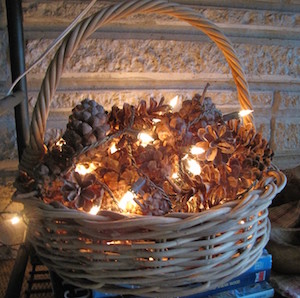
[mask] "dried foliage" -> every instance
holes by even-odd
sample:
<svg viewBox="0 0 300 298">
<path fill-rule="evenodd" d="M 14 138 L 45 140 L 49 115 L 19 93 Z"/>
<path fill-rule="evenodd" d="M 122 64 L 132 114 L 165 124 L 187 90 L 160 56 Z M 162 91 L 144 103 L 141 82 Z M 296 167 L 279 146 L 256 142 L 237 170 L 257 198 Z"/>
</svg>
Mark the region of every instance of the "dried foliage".
<svg viewBox="0 0 300 298">
<path fill-rule="evenodd" d="M 258 182 L 269 168 L 273 153 L 268 144 L 252 125 L 244 125 L 238 118 L 223 122 L 221 112 L 215 107 L 210 98 L 195 95 L 193 99 L 182 102 L 182 108 L 177 112 L 172 112 L 171 106 L 164 103 L 164 97 L 158 102 L 151 98 L 148 105 L 143 100 L 135 107 L 125 103 L 122 108 L 114 106 L 109 113 L 92 100 L 85 100 L 74 108 L 62 140 L 50 147 L 42 165 L 37 170 L 37 179 L 43 199 L 48 202 L 58 201 L 71 208 L 88 211 L 96 204 L 103 210 L 121 211 L 118 203 L 128 190 L 136 191 L 134 200 L 131 204 L 130 212 L 148 215 L 163 215 L 171 211 L 186 212 L 199 212 L 229 201 L 238 199 Z M 76 164 L 84 164 L 88 167 L 92 162 L 94 167 L 86 174 L 78 174 L 75 169 Z M 141 176 L 146 181 L 137 192 L 133 186 Z M 204 149 L 204 153 L 192 154 L 190 150 L 193 145 Z M 145 143 L 140 137 L 143 131 L 152 137 Z M 196 164 L 196 171 L 191 169 L 191 163 Z"/>
</svg>

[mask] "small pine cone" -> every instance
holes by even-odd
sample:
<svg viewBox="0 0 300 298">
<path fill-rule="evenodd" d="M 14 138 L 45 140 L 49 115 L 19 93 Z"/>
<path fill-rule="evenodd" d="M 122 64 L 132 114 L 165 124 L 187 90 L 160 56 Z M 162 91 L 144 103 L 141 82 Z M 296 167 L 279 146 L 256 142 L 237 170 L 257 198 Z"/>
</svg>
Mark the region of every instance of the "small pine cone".
<svg viewBox="0 0 300 298">
<path fill-rule="evenodd" d="M 151 194 L 147 193 L 143 195 L 143 202 L 142 213 L 145 215 L 161 216 L 171 211 L 171 203 L 168 199 L 163 196 L 161 192 L 157 191 L 155 191 Z"/>
<path fill-rule="evenodd" d="M 63 137 L 67 145 L 71 146 L 76 152 L 80 151 L 85 147 L 102 140 L 110 129 L 110 125 L 108 123 L 108 118 L 104 108 L 93 100 L 85 99 L 72 110 L 72 114 L 69 118 L 69 122 L 67 126 L 67 129 Z"/>
<path fill-rule="evenodd" d="M 65 180 L 63 186 L 61 190 L 63 197 L 66 202 L 72 202 L 76 208 L 82 208 L 86 211 L 89 211 L 91 207 L 91 202 L 99 196 L 100 196 L 100 188 L 95 186 L 96 178 L 93 174 L 88 174 L 83 177 L 79 174 L 77 172 L 73 172 L 71 175 L 69 180 Z"/>
</svg>

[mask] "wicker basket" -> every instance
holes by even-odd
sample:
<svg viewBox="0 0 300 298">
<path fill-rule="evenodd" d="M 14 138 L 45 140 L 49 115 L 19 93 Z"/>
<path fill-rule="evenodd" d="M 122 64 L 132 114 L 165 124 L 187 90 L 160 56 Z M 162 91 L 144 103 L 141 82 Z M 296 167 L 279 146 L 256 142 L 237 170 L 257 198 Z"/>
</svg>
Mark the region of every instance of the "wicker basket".
<svg viewBox="0 0 300 298">
<path fill-rule="evenodd" d="M 270 227 L 267 208 L 276 194 L 285 186 L 286 178 L 280 171 L 269 171 L 269 176 L 260 182 L 260 188 L 249 192 L 242 200 L 233 201 L 197 214 L 173 213 L 160 217 L 127 215 L 105 211 L 96 216 L 73 210 L 62 208 L 55 208 L 42 202 L 34 193 L 16 195 L 15 199 L 24 203 L 26 216 L 29 223 L 27 236 L 42 261 L 59 275 L 67 282 L 82 287 L 117 294 L 129 294 L 153 297 L 168 297 L 188 295 L 212 289 L 240 274 L 253 265 L 260 256 L 263 248 L 269 239 Z M 32 117 L 29 146 L 25 151 L 20 165 L 21 169 L 30 173 L 43 157 L 44 151 L 43 141 L 50 103 L 58 85 L 63 70 L 67 62 L 81 43 L 100 27 L 110 22 L 135 13 L 158 13 L 176 17 L 200 29 L 212 39 L 224 54 L 229 65 L 237 88 L 239 102 L 243 109 L 252 109 L 247 84 L 240 64 L 230 43 L 215 25 L 205 19 L 198 13 L 186 7 L 162 1 L 136 0 L 127 1 L 105 8 L 81 22 L 64 40 L 51 63 L 44 79 Z M 254 121 L 249 116 L 246 121 Z"/>
</svg>

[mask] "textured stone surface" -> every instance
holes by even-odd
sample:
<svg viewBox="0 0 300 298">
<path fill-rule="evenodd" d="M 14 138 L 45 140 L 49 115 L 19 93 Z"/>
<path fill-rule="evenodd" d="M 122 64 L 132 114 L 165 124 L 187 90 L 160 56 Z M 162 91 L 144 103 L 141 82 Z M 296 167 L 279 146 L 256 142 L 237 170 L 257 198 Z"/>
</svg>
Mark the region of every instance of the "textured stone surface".
<svg viewBox="0 0 300 298">
<path fill-rule="evenodd" d="M 295 152 L 296 151 L 299 155 L 300 149 L 300 118 L 299 116 L 297 117 L 277 117 L 276 122 L 274 136 L 274 140 L 275 140 L 274 144 L 275 148 L 274 149 L 279 152 L 286 152 L 291 151 Z"/>
<path fill-rule="evenodd" d="M 255 24 L 273 26 L 288 26 L 290 27 L 299 26 L 299 17 L 297 14 L 285 12 L 277 12 L 265 10 L 236 9 L 232 10 L 224 8 L 202 8 L 200 2 L 197 6 L 193 4 L 193 8 L 200 12 L 206 17 L 211 20 L 218 23 L 243 24 Z M 43 2 L 39 3 L 32 1 L 23 1 L 23 6 L 25 21 L 26 23 L 34 22 L 35 19 L 43 18 L 44 21 L 49 22 L 54 18 L 58 22 L 64 23 L 73 19 L 87 6 L 88 2 L 61 1 Z M 164 16 L 160 17 L 160 21 L 158 21 L 152 16 L 136 15 L 120 22 L 123 23 L 137 23 L 145 24 L 170 21 L 171 17 Z M 111 4 L 111 1 L 98 1 L 91 11 L 93 12 L 108 4 Z"/>
<path fill-rule="evenodd" d="M 0 141 L 1 139 L 0 146 L 0 160 L 17 158 L 16 139 L 15 127 L 13 113 L 11 113 L 0 117 Z"/>
<path fill-rule="evenodd" d="M 300 94 L 295 92 L 278 92 L 278 98 L 280 98 L 280 102 L 279 109 L 283 111 L 286 110 L 291 110 L 296 113 L 299 113 L 300 111 Z"/>
<path fill-rule="evenodd" d="M 158 72 L 201 73 L 210 73 L 229 74 L 229 68 L 223 55 L 213 43 L 209 42 L 204 43 L 183 41 L 131 40 L 98 40 L 92 39 L 85 42 L 70 59 L 65 72 L 78 72 L 85 73 L 108 72 Z M 300 73 L 300 47 L 292 47 L 281 45 L 264 45 L 264 46 L 248 44 L 234 45 L 237 55 L 240 60 L 247 75 L 284 75 L 296 78 Z M 36 57 L 40 55 L 46 48 L 50 44 L 50 40 L 31 40 L 27 42 L 26 59 L 28 65 L 32 64 Z M 34 70 L 33 73 L 44 73 L 51 58 L 43 60 L 41 65 Z"/>
<path fill-rule="evenodd" d="M 6 31 L 2 30 L 0 30 L 0 81 L 6 82 L 8 80 L 9 76 L 9 72 L 8 65 L 9 61 L 8 54 L 8 42 L 7 35 Z"/>
<path fill-rule="evenodd" d="M 166 102 L 169 102 L 174 96 L 178 95 L 183 100 L 190 99 L 197 93 L 202 94 L 203 88 L 205 84 L 203 84 L 196 90 L 187 89 L 169 90 L 165 89 L 159 90 L 131 90 L 109 91 L 102 90 L 90 92 L 71 92 L 65 93 L 57 92 L 52 100 L 51 109 L 69 109 L 73 107 L 85 98 L 93 99 L 102 105 L 107 109 L 113 105 L 121 106 L 125 101 L 131 104 L 135 104 L 141 100 L 149 100 L 150 97 L 154 97 L 156 100 L 160 100 L 161 96 L 165 98 Z M 206 95 L 212 98 L 213 102 L 218 106 L 226 110 L 234 109 L 238 109 L 239 107 L 236 91 L 212 90 L 209 88 Z M 272 103 L 272 92 L 251 92 L 252 101 L 255 108 L 263 107 L 269 109 Z M 36 101 L 37 93 L 29 93 L 29 103 L 32 110 Z"/>
</svg>

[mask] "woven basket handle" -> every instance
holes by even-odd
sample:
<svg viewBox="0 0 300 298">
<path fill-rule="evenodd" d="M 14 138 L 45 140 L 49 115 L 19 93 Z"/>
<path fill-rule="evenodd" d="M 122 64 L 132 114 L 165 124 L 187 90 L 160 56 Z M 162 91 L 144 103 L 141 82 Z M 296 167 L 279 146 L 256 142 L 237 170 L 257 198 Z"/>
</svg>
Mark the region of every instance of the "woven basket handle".
<svg viewBox="0 0 300 298">
<path fill-rule="evenodd" d="M 156 0 L 134 0 L 132 1 L 125 1 L 105 8 L 85 19 L 76 26 L 70 34 L 66 36 L 48 68 L 40 90 L 36 104 L 33 112 L 30 130 L 30 142 L 22 157 L 20 169 L 30 172 L 40 161 L 44 153 L 44 137 L 51 101 L 56 91 L 63 71 L 69 59 L 77 49 L 81 43 L 100 27 L 109 23 L 137 13 L 155 13 L 164 14 L 175 17 L 190 24 L 204 32 L 209 38 L 215 42 L 218 47 L 223 53 L 231 69 L 233 78 L 238 91 L 238 99 L 242 109 L 252 109 L 252 104 L 250 98 L 247 82 L 240 63 L 230 42 L 219 29 L 218 27 L 206 19 L 199 13 L 187 7 L 177 4 Z M 252 116 L 243 119 L 248 122 L 253 122 Z"/>
</svg>

